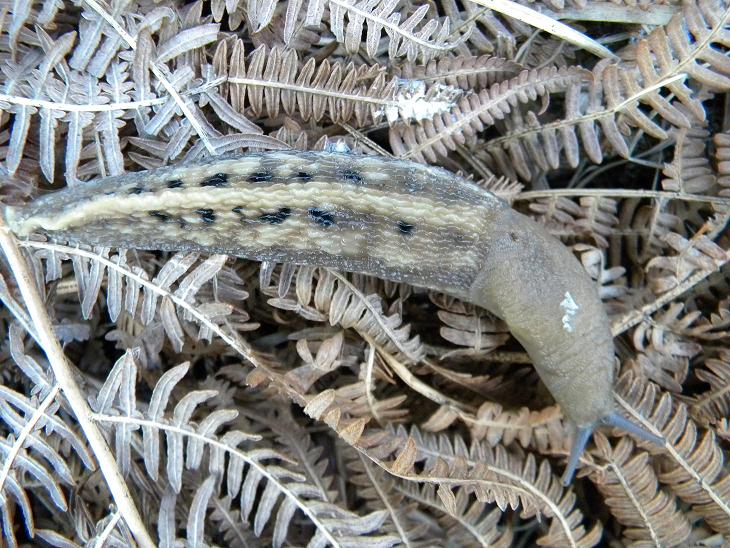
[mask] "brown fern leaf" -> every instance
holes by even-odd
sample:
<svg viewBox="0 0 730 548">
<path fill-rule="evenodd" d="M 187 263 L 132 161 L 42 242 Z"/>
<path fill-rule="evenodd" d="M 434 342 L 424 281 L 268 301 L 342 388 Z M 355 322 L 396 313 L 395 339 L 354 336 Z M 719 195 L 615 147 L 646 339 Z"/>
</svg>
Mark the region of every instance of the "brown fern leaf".
<svg viewBox="0 0 730 548">
<path fill-rule="evenodd" d="M 625 527 L 623 534 L 625 543 L 634 543 L 644 541 L 663 546 L 678 546 L 683 544 L 693 531 L 687 515 L 678 508 L 676 497 L 660 487 L 656 474 L 649 463 L 649 455 L 644 452 L 636 452 L 632 441 L 624 436 L 613 448 L 607 438 L 599 432 L 594 435 L 598 455 L 608 464 L 601 473 L 595 472 L 591 474 L 613 516 Z"/>
<path fill-rule="evenodd" d="M 566 491 L 553 474 L 547 461 L 542 461 L 539 466 L 531 454 L 524 458 L 510 453 L 500 444 L 494 450 L 475 442 L 469 449 L 461 438 L 428 435 L 413 427 L 408 434 L 405 429 L 391 430 L 366 429 L 363 421 L 347 419 L 338 407 L 334 406 L 335 391 L 331 389 L 308 399 L 305 413 L 328 424 L 345 440 L 393 475 L 407 481 L 439 485 L 439 499 L 451 509 L 458 494 L 453 492 L 455 488 L 475 495 L 479 502 L 495 502 L 500 509 L 521 508 L 520 516 L 526 519 L 544 515 L 550 519 L 549 531 L 538 541 L 543 546 L 594 546 L 601 538 L 600 523 L 588 532 L 584 529 L 582 513 L 575 507 L 576 497 L 571 491 Z M 417 462 L 422 462 L 422 472 L 418 473 L 413 466 Z"/>
<path fill-rule="evenodd" d="M 641 372 L 646 377 L 656 382 L 663 388 L 672 392 L 681 393 L 689 368 L 689 361 L 702 351 L 702 346 L 688 337 L 692 324 L 702 315 L 696 311 L 682 314 L 685 308 L 683 304 L 675 302 L 662 312 L 655 314 L 651 320 L 644 321 L 634 330 L 632 338 L 634 346 L 639 352 L 635 360 L 630 360 L 630 366 Z"/>
<path fill-rule="evenodd" d="M 664 389 L 670 392 L 678 394 L 682 392 L 682 386 L 681 382 L 686 378 L 689 370 L 689 359 L 677 356 L 668 356 L 651 348 L 646 351 L 637 354 L 635 358 L 632 358 L 627 361 L 627 368 L 636 372 L 636 374 L 651 380 Z"/>
<path fill-rule="evenodd" d="M 530 179 L 533 172 L 530 164 L 534 162 L 541 170 L 558 169 L 562 153 L 570 166 L 576 167 L 580 158 L 580 144 L 592 162 L 601 164 L 607 147 L 624 158 L 630 156 L 629 141 L 632 126 L 657 139 L 667 139 L 667 132 L 639 106 L 651 109 L 672 126 L 679 128 L 690 128 L 692 119 L 705 120 L 705 112 L 701 101 L 681 76 L 685 74 L 712 90 L 723 91 L 730 89 L 730 64 L 725 49 L 730 43 L 730 32 L 724 28 L 730 6 L 725 0 L 706 0 L 699 2 L 686 2 L 682 14 L 676 14 L 665 27 L 658 27 L 626 54 L 627 61 L 617 64 L 607 60 L 598 63 L 593 70 L 593 79 L 587 89 L 575 82 L 566 92 L 565 114 L 556 121 L 541 119 L 533 111 L 522 115 L 516 111 L 507 121 L 507 133 L 488 142 L 485 148 L 495 163 L 506 164 L 495 157 L 507 153 L 521 177 Z M 672 96 L 666 97 L 659 92 L 665 87 Z"/>
<path fill-rule="evenodd" d="M 687 335 L 703 341 L 712 341 L 730 338 L 730 299 L 726 298 L 718 302 L 717 307 L 717 312 L 712 312 L 709 318 L 705 317 L 698 321 L 697 325 L 687 330 Z"/>
<path fill-rule="evenodd" d="M 546 198 L 541 198 L 530 202 L 529 206 L 529 210 L 537 214 L 537 220 L 546 226 L 550 232 L 557 235 L 565 233 L 570 234 L 574 233 L 578 222 L 577 220 L 582 213 L 580 206 L 573 200 L 565 196 L 553 195 Z"/>
<path fill-rule="evenodd" d="M 408 361 L 418 362 L 426 352 L 418 336 L 410 337 L 410 325 L 402 325 L 402 318 L 397 312 L 386 316 L 380 297 L 376 294 L 366 295 L 344 276 L 332 270 L 307 267 L 292 268 L 292 265 L 284 265 L 279 280 L 278 287 L 274 289 L 277 296 L 268 300 L 269 304 L 282 309 L 294 311 L 307 319 L 319 321 L 329 321 L 330 325 L 339 325 L 345 328 L 352 328 L 367 335 L 388 352 L 404 357 Z M 268 293 L 270 270 L 273 266 L 265 264 L 262 268 L 261 285 L 264 291 Z M 292 280 L 295 280 L 294 295 L 288 296 Z"/>
<path fill-rule="evenodd" d="M 631 198 L 622 201 L 619 222 L 618 231 L 627 234 L 622 238 L 624 251 L 635 268 L 635 275 L 643 275 L 643 268 L 651 258 L 661 255 L 668 245 L 665 240 L 666 236 L 673 231 L 680 229 L 680 217 L 669 211 L 669 201 L 662 199 L 648 201 Z"/>
<path fill-rule="evenodd" d="M 538 541 L 542 546 L 594 546 L 601 538 L 601 528 L 598 523 L 590 532 L 585 530 L 581 513 L 575 507 L 575 494 L 560 487 L 557 477 L 553 476 L 548 463 L 544 461 L 538 466 L 531 454 L 526 460 L 510 454 L 500 445 L 494 451 L 475 443 L 470 450 L 458 436 L 453 442 L 445 436 L 428 436 L 413 428 L 410 436 L 402 428 L 395 432 L 389 430 L 371 431 L 349 440 L 391 474 L 408 481 L 440 485 L 438 497 L 447 508 L 453 508 L 459 490 L 474 494 L 479 502 L 495 502 L 500 509 L 521 508 L 520 516 L 526 519 L 543 515 L 551 519 L 549 532 Z M 319 397 L 307 405 L 307 412 L 312 416 L 319 418 L 340 432 L 345 424 L 338 413 L 331 413 L 326 399 L 321 402 Z M 423 461 L 423 472 L 417 473 L 413 467 L 417 461 Z M 393 456 L 387 463 L 380 459 Z"/>
<path fill-rule="evenodd" d="M 503 512 L 499 509 L 478 500 L 474 501 L 465 489 L 458 489 L 455 494 L 448 488 L 437 488 L 431 484 L 420 486 L 408 481 L 398 481 L 394 488 L 408 499 L 418 503 L 420 507 L 436 512 L 442 536 L 439 540 L 439 545 L 470 546 L 486 546 L 498 548 L 508 548 L 514 545 L 514 532 L 509 523 L 500 523 Z"/>
<path fill-rule="evenodd" d="M 643 352 L 650 347 L 667 356 L 677 356 L 692 358 L 702 351 L 702 346 L 690 340 L 688 336 L 692 335 L 692 326 L 702 314 L 698 311 L 685 312 L 685 304 L 678 302 L 673 302 L 662 312 L 655 315 L 651 321 L 642 322 L 635 330 L 633 334 L 633 342 L 636 349 Z"/>
<path fill-rule="evenodd" d="M 509 80 L 494 84 L 489 88 L 460 99 L 452 112 L 442 114 L 416 125 L 397 124 L 390 129 L 390 144 L 395 154 L 404 158 L 414 158 L 436 162 L 437 155 L 446 156 L 449 150 L 455 150 L 458 144 L 474 141 L 477 133 L 494 124 L 496 120 L 501 120 L 517 106 L 534 101 L 539 97 L 545 102 L 551 94 L 565 91 L 569 86 L 581 81 L 586 77 L 587 72 L 581 68 L 559 69 L 549 68 L 527 71 Z"/>
<path fill-rule="evenodd" d="M 438 82 L 448 85 L 458 87 L 466 91 L 473 91 L 490 87 L 494 84 L 515 76 L 522 71 L 523 67 L 516 62 L 501 58 L 484 55 L 485 56 L 445 56 L 422 65 L 407 64 L 399 68 L 397 73 L 400 77 L 419 80 L 427 82 Z"/>
<path fill-rule="evenodd" d="M 674 157 L 672 162 L 664 165 L 663 173 L 666 178 L 662 180 L 661 185 L 664 190 L 686 194 L 715 194 L 717 190 L 716 180 L 710 165 L 706 149 L 709 138 L 709 132 L 702 128 L 681 128 L 673 131 L 675 140 Z"/>
<path fill-rule="evenodd" d="M 465 42 L 456 48 L 458 52 L 470 54 L 474 52 L 483 53 L 511 59 L 515 57 L 518 41 L 531 35 L 533 29 L 518 18 L 505 17 L 493 10 L 487 9 L 473 2 L 460 3 L 455 0 L 441 0 L 439 9 L 452 20 L 454 28 L 465 28 L 470 30 Z"/>
<path fill-rule="evenodd" d="M 382 117 L 386 109 L 399 107 L 394 99 L 396 87 L 395 79 L 387 80 L 384 69 L 377 65 L 362 65 L 358 66 L 325 60 L 318 64 L 312 57 L 300 68 L 297 53 L 293 50 L 283 50 L 277 47 L 269 48 L 262 45 L 245 58 L 243 41 L 237 40 L 231 49 L 228 72 L 218 76 L 225 76 L 228 84 L 231 104 L 238 112 L 243 112 L 248 105 L 256 116 L 266 115 L 271 118 L 277 118 L 281 109 L 289 115 L 298 117 L 305 121 L 312 119 L 318 121 L 326 116 L 336 123 L 354 123 L 359 126 Z"/>
<path fill-rule="evenodd" d="M 528 68 L 536 68 L 553 65 L 560 67 L 567 67 L 577 64 L 575 60 L 580 49 L 564 41 L 554 41 L 547 36 L 542 34 L 535 34 L 529 26 L 530 37 L 524 44 L 527 48 L 522 47 L 518 52 L 520 62 Z"/>
<path fill-rule="evenodd" d="M 384 511 L 387 516 L 381 530 L 397 536 L 405 546 L 411 543 L 425 542 L 431 533 L 425 523 L 420 523 L 414 518 L 417 502 L 407 500 L 403 493 L 396 484 L 396 479 L 389 475 L 384 470 L 350 447 L 346 447 L 344 454 L 347 460 L 347 481 L 357 487 L 358 496 L 365 501 L 365 507 L 371 511 Z"/>
<path fill-rule="evenodd" d="M 607 267 L 606 252 L 590 245 L 582 244 L 575 244 L 572 249 L 578 254 L 582 265 L 598 286 L 598 290 L 606 308 L 607 313 L 611 316 L 625 311 L 626 305 L 620 300 L 627 296 L 628 290 L 625 277 L 626 269 L 621 266 Z"/>
<path fill-rule="evenodd" d="M 618 221 L 616 214 L 617 210 L 617 201 L 609 198 L 588 196 L 580 198 L 581 214 L 581 218 L 577 220 L 576 226 L 584 231 L 594 239 L 596 244 L 599 248 L 604 249 L 608 247 L 608 242 L 607 238 L 614 232 L 614 228 Z"/>
<path fill-rule="evenodd" d="M 586 251 L 592 248 L 606 249 L 609 245 L 608 238 L 614 234 L 619 220 L 616 214 L 618 209 L 618 202 L 611 198 L 596 196 L 584 196 L 577 199 L 577 204 L 573 198 L 561 195 L 558 189 L 547 197 L 531 200 L 528 207 L 532 212 L 537 214 L 537 220 L 546 226 L 550 232 L 556 236 L 568 236 L 573 240 L 578 239 L 581 243 L 580 251 Z"/>
<path fill-rule="evenodd" d="M 700 437 L 697 426 L 689 416 L 686 405 L 674 401 L 668 393 L 660 393 L 654 385 L 628 371 L 619 377 L 615 389 L 622 406 L 640 416 L 648 417 L 644 423 L 653 425 L 654 429 L 662 433 L 666 441 L 665 449 L 666 455 L 662 460 L 662 471 L 658 476 L 658 480 L 705 518 L 707 524 L 719 533 L 730 534 L 730 472 L 724 462 L 723 452 L 711 429 Z"/>
<path fill-rule="evenodd" d="M 690 403 L 690 411 L 694 419 L 704 426 L 708 426 L 711 423 L 730 416 L 730 350 L 723 348 L 719 348 L 717 357 L 706 359 L 703 367 L 695 369 L 697 377 L 710 385 L 710 389 L 691 398 Z"/>
<path fill-rule="evenodd" d="M 508 341 L 510 337 L 503 322 L 483 313 L 482 309 L 476 309 L 472 307 L 464 307 L 462 311 L 454 310 L 439 310 L 437 314 L 443 325 L 440 329 L 440 335 L 451 343 L 465 348 L 456 349 L 445 354 L 442 359 L 454 356 L 488 354 Z"/>
<path fill-rule="evenodd" d="M 211 14 L 215 22 L 221 22 L 227 12 L 228 17 L 226 19 L 231 32 L 237 30 L 245 18 L 245 12 L 243 6 L 243 0 L 211 0 L 210 5 Z M 262 2 L 261 4 L 269 7 L 273 10 L 276 4 L 275 2 Z M 255 21 L 259 21 L 261 18 L 255 18 L 253 13 L 249 11 L 248 16 Z"/>
<path fill-rule="evenodd" d="M 716 148 L 715 156 L 717 165 L 718 177 L 717 181 L 720 188 L 718 195 L 723 196 L 730 196 L 730 133 L 729 132 L 718 133 L 713 136 L 713 141 Z"/>
<path fill-rule="evenodd" d="M 473 423 L 468 423 L 473 440 L 483 440 L 491 446 L 499 444 L 508 445 L 516 441 L 524 448 L 533 448 L 542 453 L 550 451 L 562 451 L 565 440 L 564 432 L 565 424 L 561 410 L 558 406 L 550 406 L 538 411 L 532 411 L 525 407 L 518 410 L 503 410 L 502 406 L 493 402 L 485 402 L 479 408 Z"/>
<path fill-rule="evenodd" d="M 445 18 L 440 21 L 435 18 L 427 18 L 432 11 L 429 5 L 409 6 L 403 11 L 395 10 L 399 3 L 386 0 L 352 2 L 345 0 L 313 0 L 308 3 L 305 24 L 309 26 L 318 26 L 323 18 L 325 7 L 329 6 L 329 26 L 338 43 L 343 43 L 348 54 L 356 54 L 362 46 L 369 57 L 373 58 L 377 56 L 381 37 L 384 31 L 388 38 L 388 54 L 390 58 L 405 57 L 411 62 L 420 57 L 424 62 L 431 58 L 444 54 L 458 46 L 467 37 L 468 33 L 453 41 L 449 41 L 451 32 L 449 18 Z M 289 19 L 297 16 L 299 10 L 287 9 L 287 25 Z M 294 3 L 301 9 L 302 1 Z M 362 41 L 363 29 L 367 37 Z M 415 8 L 411 13 L 407 8 Z"/>
<path fill-rule="evenodd" d="M 719 91 L 730 89 L 730 61 L 726 56 L 730 40 L 730 32 L 726 27 L 730 4 L 724 0 L 694 0 L 683 4 L 682 13 L 676 14 L 665 27 L 656 27 L 647 38 L 638 42 L 632 54 L 644 88 L 683 72 L 693 79 L 712 90 Z M 692 89 L 680 80 L 665 85 L 698 121 L 705 120 L 705 112 L 700 101 L 694 97 Z M 676 113 L 669 114 L 666 104 L 657 97 L 649 95 L 646 102 L 669 122 Z M 681 120 L 682 116 L 673 122 L 676 126 Z"/>
<path fill-rule="evenodd" d="M 688 239 L 674 232 L 670 232 L 661 238 L 672 248 L 676 254 L 672 256 L 657 256 L 650 260 L 646 265 L 649 275 L 651 289 L 657 294 L 665 292 L 675 287 L 694 273 L 701 270 L 712 272 L 727 260 L 728 253 L 701 232 Z"/>
<path fill-rule="evenodd" d="M 549 546 L 594 546 L 601 538 L 601 528 L 598 524 L 588 532 L 583 525 L 583 516 L 575 506 L 575 495 L 561 487 L 557 477 L 553 475 L 547 460 L 538 464 L 531 454 L 524 459 L 511 454 L 500 444 L 492 450 L 475 442 L 469 449 L 460 438 L 450 439 L 444 436 L 429 436 L 413 428 L 408 437 L 403 429 L 399 431 L 400 444 L 396 458 L 387 466 L 390 473 L 407 480 L 440 484 L 442 490 L 452 491 L 441 495 L 442 500 L 455 496 L 452 489 L 456 486 L 474 493 L 480 502 L 495 502 L 500 509 L 520 507 L 520 516 L 525 519 L 544 514 L 551 520 L 547 534 L 538 540 L 539 544 Z M 414 463 L 423 460 L 423 470 L 420 474 L 415 472 Z"/>
<path fill-rule="evenodd" d="M 484 188 L 503 199 L 509 203 L 512 204 L 517 197 L 522 191 L 525 186 L 517 181 L 505 176 L 497 177 L 493 175 L 485 179 L 478 181 L 476 184 Z"/>
</svg>

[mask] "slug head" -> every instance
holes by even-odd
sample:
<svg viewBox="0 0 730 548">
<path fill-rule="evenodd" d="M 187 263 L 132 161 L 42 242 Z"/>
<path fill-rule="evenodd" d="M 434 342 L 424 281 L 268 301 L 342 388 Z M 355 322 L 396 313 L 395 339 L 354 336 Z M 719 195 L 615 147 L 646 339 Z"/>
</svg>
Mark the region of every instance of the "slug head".
<svg viewBox="0 0 730 548">
<path fill-rule="evenodd" d="M 569 460 L 561 480 L 562 485 L 567 487 L 571 483 L 579 460 L 586 447 L 586 446 L 596 427 L 601 426 L 611 426 L 619 428 L 631 433 L 644 440 L 655 444 L 659 446 L 664 446 L 665 440 L 661 437 L 654 435 L 643 428 L 632 423 L 614 411 L 610 414 L 598 421 L 598 423 L 590 426 L 577 428 L 571 449 Z"/>
<path fill-rule="evenodd" d="M 577 428 L 567 468 L 563 477 L 564 486 L 570 483 L 579 460 L 595 428 L 606 425 L 617 427 L 662 446 L 663 440 L 626 420 L 614 411 L 613 392 L 615 353 L 610 323 L 594 282 L 574 256 L 565 246 L 530 219 L 512 210 L 503 212 L 483 239 L 484 251 L 484 267 L 471 286 L 469 300 L 486 308 L 502 318 L 530 356 L 540 377 L 567 417 Z"/>
</svg>

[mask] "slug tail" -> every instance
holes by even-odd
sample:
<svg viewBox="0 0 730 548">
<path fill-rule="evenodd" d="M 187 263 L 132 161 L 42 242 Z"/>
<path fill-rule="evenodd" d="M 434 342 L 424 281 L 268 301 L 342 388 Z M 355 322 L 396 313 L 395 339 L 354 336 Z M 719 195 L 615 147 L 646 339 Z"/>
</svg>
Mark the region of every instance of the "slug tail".
<svg viewBox="0 0 730 548">
<path fill-rule="evenodd" d="M 587 444 L 591 437 L 594 430 L 594 426 L 578 427 L 576 431 L 567 466 L 561 480 L 562 485 L 566 487 L 571 483 L 580 458 L 585 449 Z M 665 440 L 661 437 L 656 435 L 637 425 L 615 412 L 612 413 L 601 419 L 597 425 L 601 425 L 617 427 L 642 439 L 660 446 L 665 446 Z"/>
</svg>

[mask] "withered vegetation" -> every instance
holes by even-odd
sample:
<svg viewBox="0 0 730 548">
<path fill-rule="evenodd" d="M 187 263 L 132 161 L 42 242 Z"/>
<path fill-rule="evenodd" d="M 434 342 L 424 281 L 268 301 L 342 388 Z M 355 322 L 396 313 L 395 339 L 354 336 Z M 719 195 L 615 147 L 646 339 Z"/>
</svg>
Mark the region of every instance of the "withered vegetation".
<svg viewBox="0 0 730 548">
<path fill-rule="evenodd" d="M 0 199 L 9 204 L 91 179 L 231 153 L 279 148 L 340 149 L 412 159 L 460 172 L 501 195 L 571 246 L 598 286 L 612 319 L 617 351 L 616 407 L 668 441 L 658 448 L 616 430 L 597 433 L 570 488 L 560 485 L 572 431 L 504 324 L 483 310 L 421 289 L 327 269 L 251 262 L 224 256 L 76 247 L 36 239 L 16 243 L 4 233 L 0 291 L 0 519 L 4 543 L 62 546 L 399 546 L 592 546 L 596 545 L 719 546 L 730 541 L 730 300 L 728 219 L 730 204 L 730 4 L 725 0 L 519 0 L 530 17 L 498 12 L 467 0 L 422 3 L 408 0 L 195 0 L 4 0 L 0 2 Z M 535 12 L 563 22 L 594 44 L 586 50 L 559 28 L 551 35 L 532 25 Z"/>
</svg>

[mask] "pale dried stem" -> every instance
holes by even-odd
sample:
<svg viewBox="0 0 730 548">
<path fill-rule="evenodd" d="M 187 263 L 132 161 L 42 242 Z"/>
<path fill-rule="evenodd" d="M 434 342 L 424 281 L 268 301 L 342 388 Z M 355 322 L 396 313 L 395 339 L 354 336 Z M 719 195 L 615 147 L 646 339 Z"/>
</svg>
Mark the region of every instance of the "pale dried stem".
<svg viewBox="0 0 730 548">
<path fill-rule="evenodd" d="M 34 282 L 22 257 L 15 239 L 0 219 L 0 244 L 5 254 L 33 323 L 41 346 L 45 352 L 57 381 L 79 423 L 97 460 L 119 512 L 140 546 L 151 548 L 155 545 L 146 528 L 123 477 L 118 467 L 114 456 L 99 428 L 92 418 L 92 412 L 83 393 L 74 378 L 73 371 L 54 333 L 52 325 Z"/>
</svg>

